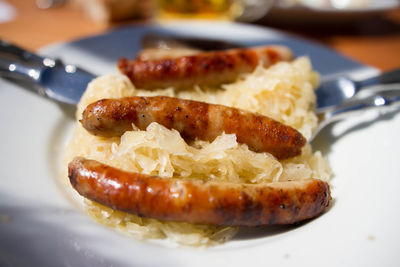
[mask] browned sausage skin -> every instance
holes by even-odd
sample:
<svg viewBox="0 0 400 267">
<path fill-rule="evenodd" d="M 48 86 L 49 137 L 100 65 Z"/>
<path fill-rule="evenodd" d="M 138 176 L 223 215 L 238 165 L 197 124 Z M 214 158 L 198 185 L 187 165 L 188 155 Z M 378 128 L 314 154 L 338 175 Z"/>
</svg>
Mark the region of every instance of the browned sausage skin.
<svg viewBox="0 0 400 267">
<path fill-rule="evenodd" d="M 287 47 L 281 46 L 264 46 L 255 48 L 239 49 L 202 53 L 194 55 L 174 58 L 142 61 L 140 60 L 128 60 L 124 58 L 120 59 L 118 63 L 118 67 L 121 73 L 127 75 L 132 82 L 137 88 L 148 89 L 160 89 L 168 87 L 173 87 L 177 89 L 191 89 L 193 85 L 206 86 L 216 86 L 225 83 L 234 82 L 240 74 L 252 72 L 260 62 L 263 66 L 267 67 L 279 61 L 288 61 L 293 59 L 293 54 Z"/>
<path fill-rule="evenodd" d="M 183 180 L 172 178 L 164 178 L 123 171 L 96 161 L 77 157 L 69 165 L 69 176 L 71 184 L 82 196 L 114 209 L 142 216 L 165 220 L 233 226 L 251 226 L 275 224 L 290 224 L 317 216 L 329 205 L 330 197 L 329 185 L 321 180 L 311 179 L 301 181 L 279 182 L 264 184 L 243 184 L 208 182 L 204 182 L 197 180 Z"/>
<path fill-rule="evenodd" d="M 152 122 L 156 122 L 170 129 L 176 129 L 186 139 L 197 139 L 212 141 L 222 133 L 235 133 L 239 143 L 247 144 L 251 150 L 258 152 L 268 152 L 280 159 L 292 157 L 301 154 L 301 149 L 307 141 L 299 132 L 292 128 L 267 117 L 257 114 L 230 107 L 183 99 L 160 96 L 154 97 L 129 97 L 118 99 L 103 99 L 89 105 L 83 113 L 81 122 L 84 128 L 94 135 L 106 137 L 121 136 L 125 131 L 132 130 L 132 122 L 143 131 Z"/>
</svg>

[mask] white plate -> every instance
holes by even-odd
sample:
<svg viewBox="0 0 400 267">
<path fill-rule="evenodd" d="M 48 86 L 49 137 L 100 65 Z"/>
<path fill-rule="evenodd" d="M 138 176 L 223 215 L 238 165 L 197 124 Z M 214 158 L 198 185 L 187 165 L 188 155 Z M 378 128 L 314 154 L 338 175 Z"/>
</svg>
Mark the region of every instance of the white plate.
<svg viewBox="0 0 400 267">
<path fill-rule="evenodd" d="M 298 227 L 268 227 L 244 231 L 235 239 L 221 246 L 205 249 L 177 247 L 167 242 L 139 242 L 92 221 L 71 199 L 60 181 L 60 158 L 73 125 L 73 109 L 63 107 L 8 82 L 0 80 L 1 163 L 0 176 L 0 266 L 247 266 L 284 266 L 288 265 L 327 266 L 392 266 L 400 264 L 399 250 L 400 234 L 397 228 L 400 223 L 400 215 L 397 205 L 400 201 L 400 195 L 397 190 L 400 186 L 400 167 L 397 156 L 400 145 L 400 116 L 395 113 L 389 114 L 373 124 L 368 124 L 365 120 L 354 129 L 354 121 L 339 124 L 324 131 L 316 144 L 327 156 L 335 172 L 332 189 L 333 201 L 329 209 L 321 216 Z M 163 27 L 127 27 L 102 35 L 88 38 L 74 42 L 47 47 L 41 51 L 48 55 L 60 57 L 68 62 L 78 64 L 97 74 L 116 72 L 115 63 L 119 56 L 133 57 L 139 46 L 140 35 L 152 31 L 192 36 L 218 38 L 250 45 L 281 43 L 290 46 L 297 55 L 310 55 L 315 67 L 325 77 L 339 73 L 346 73 L 359 78 L 371 75 L 377 70 L 346 59 L 323 47 L 264 28 L 238 24 L 197 22 L 178 24 Z"/>
</svg>

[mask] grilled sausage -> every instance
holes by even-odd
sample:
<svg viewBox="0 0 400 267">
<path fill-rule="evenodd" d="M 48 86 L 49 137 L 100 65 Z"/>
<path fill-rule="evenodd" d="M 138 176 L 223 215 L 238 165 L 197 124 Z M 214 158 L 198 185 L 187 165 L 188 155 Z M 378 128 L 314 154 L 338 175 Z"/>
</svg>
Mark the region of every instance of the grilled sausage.
<svg viewBox="0 0 400 267">
<path fill-rule="evenodd" d="M 257 152 L 268 152 L 280 159 L 296 156 L 301 153 L 301 148 L 306 144 L 306 139 L 296 130 L 265 116 L 226 106 L 162 96 L 154 97 L 129 97 L 118 99 L 103 99 L 89 105 L 83 113 L 81 123 L 86 130 L 95 135 L 106 137 L 121 136 L 125 131 L 132 130 L 132 122 L 142 131 L 152 122 L 156 122 L 170 129 L 176 129 L 186 139 L 192 140 L 196 138 L 211 141 L 224 132 L 229 134 L 235 133 L 239 143 L 247 144 L 250 149 Z"/>
<path fill-rule="evenodd" d="M 216 86 L 225 83 L 234 82 L 240 74 L 252 72 L 260 62 L 267 67 L 279 61 L 287 61 L 293 59 L 293 54 L 287 47 L 279 46 L 264 46 L 255 48 L 243 49 L 236 49 L 203 53 L 195 55 L 164 59 L 142 61 L 138 60 L 130 61 L 124 58 L 119 59 L 118 63 L 118 67 L 121 73 L 125 74 L 137 88 L 148 89 L 159 89 L 169 87 L 173 87 L 177 89 L 193 88 L 193 85 L 206 86 Z"/>
<path fill-rule="evenodd" d="M 142 174 L 123 171 L 96 161 L 77 157 L 69 165 L 69 176 L 72 186 L 83 196 L 113 209 L 148 217 L 164 220 L 232 226 L 251 226 L 277 224 L 290 224 L 317 216 L 329 205 L 330 197 L 329 185 L 321 180 L 311 179 L 301 181 L 279 182 L 264 184 L 244 184 L 209 182 L 205 182 L 198 180 L 182 180 L 174 178 L 164 178 Z"/>
</svg>

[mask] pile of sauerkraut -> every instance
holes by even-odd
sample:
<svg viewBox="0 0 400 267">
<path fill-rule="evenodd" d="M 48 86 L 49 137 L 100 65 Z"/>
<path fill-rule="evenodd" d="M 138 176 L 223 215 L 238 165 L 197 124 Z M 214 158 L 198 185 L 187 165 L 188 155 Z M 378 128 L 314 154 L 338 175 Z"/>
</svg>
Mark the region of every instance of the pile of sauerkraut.
<svg viewBox="0 0 400 267">
<path fill-rule="evenodd" d="M 290 63 L 286 62 L 279 63 L 269 68 L 257 67 L 253 73 L 241 76 L 237 82 L 222 86 L 222 88 L 202 90 L 196 87 L 192 90 L 178 92 L 171 88 L 153 91 L 137 90 L 126 76 L 120 75 L 108 75 L 100 77 L 90 83 L 78 106 L 76 128 L 67 149 L 66 160 L 70 160 L 75 156 L 83 156 L 90 159 L 94 159 L 118 168 L 134 172 L 176 178 L 239 183 L 266 183 L 274 181 L 297 180 L 315 178 L 329 180 L 332 172 L 326 161 L 319 152 L 313 153 L 310 145 L 305 146 L 300 156 L 285 160 L 279 161 L 269 153 L 257 153 L 249 150 L 246 145 L 237 143 L 235 134 L 222 134 L 212 142 L 198 140 L 189 144 L 185 142 L 177 131 L 168 129 L 156 123 L 151 123 L 145 131 L 128 131 L 120 138 L 104 138 L 91 135 L 78 122 L 85 107 L 92 102 L 104 98 L 117 98 L 138 95 L 144 96 L 157 95 L 172 96 L 226 105 L 266 115 L 297 129 L 306 137 L 310 137 L 317 124 L 317 119 L 314 112 L 315 100 L 314 89 L 318 82 L 318 75 L 312 70 L 309 58 L 301 57 Z M 101 223 L 111 226 L 137 238 L 168 238 L 180 244 L 200 246 L 219 243 L 231 239 L 238 230 L 234 227 L 222 227 L 175 222 L 166 222 L 116 211 L 85 199 L 85 206 L 91 216 Z"/>
</svg>

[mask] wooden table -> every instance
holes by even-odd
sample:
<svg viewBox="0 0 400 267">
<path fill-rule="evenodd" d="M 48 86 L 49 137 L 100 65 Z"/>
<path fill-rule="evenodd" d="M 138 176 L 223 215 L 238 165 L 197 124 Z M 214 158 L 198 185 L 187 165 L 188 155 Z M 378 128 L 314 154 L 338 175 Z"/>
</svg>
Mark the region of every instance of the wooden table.
<svg viewBox="0 0 400 267">
<path fill-rule="evenodd" d="M 284 27 L 266 22 L 263 25 L 276 27 L 326 45 L 342 54 L 354 59 L 360 62 L 374 66 L 382 70 L 387 70 L 400 67 L 400 8 L 389 12 L 375 21 L 367 21 L 358 25 L 358 27 L 349 31 L 346 25 L 341 28 L 337 28 L 333 30 L 327 29 L 314 31 Z M 15 7 L 17 12 L 15 19 L 9 22 L 4 23 L 0 23 L 0 37 L 8 40 L 31 50 L 36 50 L 42 46 L 57 42 L 69 41 L 89 35 L 93 35 L 101 33 L 119 25 L 115 24 L 99 24 L 93 21 L 89 18 L 80 10 L 68 4 L 60 7 L 44 10 L 37 8 L 34 0 L 7 0 L 7 2 Z"/>
</svg>

